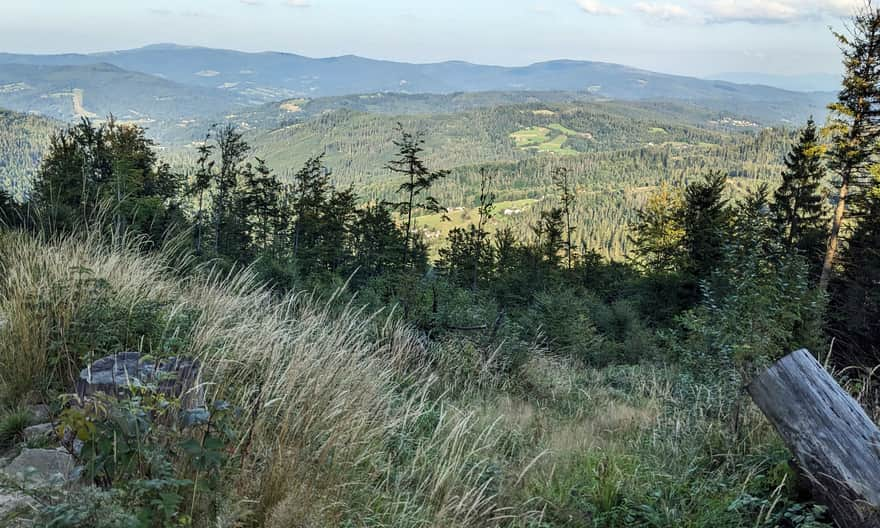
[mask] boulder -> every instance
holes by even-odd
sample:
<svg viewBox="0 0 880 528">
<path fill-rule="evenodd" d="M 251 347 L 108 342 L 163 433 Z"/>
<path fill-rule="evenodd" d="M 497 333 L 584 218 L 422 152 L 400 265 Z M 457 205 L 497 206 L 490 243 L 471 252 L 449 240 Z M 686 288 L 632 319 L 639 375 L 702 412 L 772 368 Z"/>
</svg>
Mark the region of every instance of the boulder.
<svg viewBox="0 0 880 528">
<path fill-rule="evenodd" d="M 120 397 L 128 396 L 132 389 L 153 386 L 162 393 L 171 397 L 180 397 L 185 400 L 185 407 L 194 407 L 202 404 L 203 397 L 197 385 L 200 364 L 196 361 L 184 358 L 170 358 L 156 362 L 145 358 L 137 352 L 124 352 L 99 359 L 81 371 L 76 385 L 77 393 L 81 398 L 87 397 L 99 392 Z"/>
<path fill-rule="evenodd" d="M 59 449 L 23 449 L 21 453 L 6 466 L 0 470 L 9 478 L 17 481 L 22 485 L 29 488 L 41 488 L 51 486 L 63 485 L 76 479 L 74 459 L 69 453 Z"/>
<path fill-rule="evenodd" d="M 0 525 L 7 527 L 19 527 L 32 526 L 32 523 L 28 522 L 26 518 L 36 511 L 37 505 L 35 501 L 30 497 L 19 492 L 11 491 L 5 491 L 0 488 Z"/>
<path fill-rule="evenodd" d="M 52 423 L 45 423 L 28 427 L 23 430 L 23 436 L 26 441 L 36 441 L 44 439 L 52 440 L 57 439 L 57 435 L 55 427 Z"/>
<path fill-rule="evenodd" d="M 51 412 L 49 406 L 42 404 L 35 405 L 30 405 L 25 408 L 31 416 L 34 421 L 41 423 L 49 421 L 51 416 Z"/>
</svg>

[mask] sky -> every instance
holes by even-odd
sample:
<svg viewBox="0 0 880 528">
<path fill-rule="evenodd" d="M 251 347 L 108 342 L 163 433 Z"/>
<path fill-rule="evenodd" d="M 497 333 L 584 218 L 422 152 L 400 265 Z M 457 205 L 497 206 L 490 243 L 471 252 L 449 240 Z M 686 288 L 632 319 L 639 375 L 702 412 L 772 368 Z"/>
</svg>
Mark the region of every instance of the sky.
<svg viewBox="0 0 880 528">
<path fill-rule="evenodd" d="M 156 43 L 172 43 L 253 51 L 282 51 L 317 57 L 353 54 L 374 58 L 421 62 L 461 60 L 484 64 L 521 65 L 552 59 L 598 60 L 625 64 L 661 72 L 703 76 L 725 72 L 755 72 L 779 74 L 839 73 L 840 54 L 830 28 L 842 30 L 844 19 L 865 0 L 0 0 L 0 52 L 33 53 L 90 52 L 133 48 Z"/>
</svg>

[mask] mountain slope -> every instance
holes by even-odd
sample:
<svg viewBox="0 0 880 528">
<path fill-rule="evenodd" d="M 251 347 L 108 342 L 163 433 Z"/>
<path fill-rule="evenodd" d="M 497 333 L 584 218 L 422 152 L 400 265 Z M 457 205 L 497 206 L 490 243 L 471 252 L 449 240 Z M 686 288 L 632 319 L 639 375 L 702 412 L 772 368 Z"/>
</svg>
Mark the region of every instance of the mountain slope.
<svg viewBox="0 0 880 528">
<path fill-rule="evenodd" d="M 113 65 L 103 64 L 71 65 L 0 64 L 0 106 L 21 112 L 35 112 L 54 119 L 68 120 L 84 117 L 103 118 L 111 114 L 124 121 L 133 121 L 146 126 L 161 126 L 157 122 L 176 122 L 188 118 L 216 112 L 219 108 L 230 108 L 239 104 L 239 98 L 233 94 L 195 86 L 188 86 L 145 74 L 126 70 Z"/>
</svg>

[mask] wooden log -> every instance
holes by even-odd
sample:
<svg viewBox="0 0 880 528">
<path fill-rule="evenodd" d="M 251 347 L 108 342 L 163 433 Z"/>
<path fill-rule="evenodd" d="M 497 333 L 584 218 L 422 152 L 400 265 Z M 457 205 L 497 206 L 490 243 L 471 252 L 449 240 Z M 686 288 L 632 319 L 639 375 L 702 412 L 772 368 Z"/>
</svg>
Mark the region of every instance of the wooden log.
<svg viewBox="0 0 880 528">
<path fill-rule="evenodd" d="M 800 350 L 785 357 L 755 379 L 748 387 L 748 393 L 774 426 L 796 458 L 802 471 L 811 479 L 815 499 L 828 507 L 836 525 L 845 528 L 880 528 L 880 431 L 856 401 L 846 393 L 807 350 Z"/>
</svg>

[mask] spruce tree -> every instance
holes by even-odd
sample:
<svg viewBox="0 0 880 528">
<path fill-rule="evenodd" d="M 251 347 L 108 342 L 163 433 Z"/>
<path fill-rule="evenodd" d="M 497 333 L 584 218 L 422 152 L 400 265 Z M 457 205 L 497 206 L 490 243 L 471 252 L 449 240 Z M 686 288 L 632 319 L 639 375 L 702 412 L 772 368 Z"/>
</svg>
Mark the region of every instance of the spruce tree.
<svg viewBox="0 0 880 528">
<path fill-rule="evenodd" d="M 292 208 L 295 215 L 295 220 L 293 228 L 292 254 L 298 265 L 306 273 L 312 265 L 316 257 L 316 252 L 321 235 L 323 210 L 331 188 L 330 179 L 330 171 L 324 164 L 323 160 L 324 154 L 308 159 L 304 166 L 294 175 Z"/>
<path fill-rule="evenodd" d="M 840 345 L 841 364 L 873 367 L 880 362 L 880 164 L 871 168 L 874 184 L 860 201 L 857 215 L 860 220 L 855 227 L 841 256 L 842 272 L 830 284 L 831 296 L 830 325 L 832 334 Z"/>
<path fill-rule="evenodd" d="M 671 273 L 681 271 L 687 258 L 682 249 L 682 244 L 685 233 L 682 224 L 684 201 L 681 191 L 662 185 L 659 190 L 649 196 L 645 205 L 637 214 L 637 219 L 630 241 L 634 245 L 633 260 L 645 273 Z"/>
<path fill-rule="evenodd" d="M 850 194 L 857 200 L 868 185 L 868 169 L 875 161 L 876 145 L 880 135 L 880 10 L 868 2 L 862 10 L 853 17 L 849 35 L 836 34 L 842 48 L 845 70 L 843 86 L 838 96 L 838 101 L 830 106 L 829 130 L 833 136 L 829 152 L 829 167 L 838 178 L 837 200 L 820 280 L 821 289 L 827 289 L 836 259 Z"/>
<path fill-rule="evenodd" d="M 564 209 L 556 207 L 541 212 L 538 223 L 531 227 L 535 238 L 534 251 L 538 261 L 548 264 L 552 268 L 558 267 L 560 263 L 560 255 L 566 244 L 565 240 L 566 227 Z"/>
<path fill-rule="evenodd" d="M 209 132 L 203 141 L 198 147 L 197 169 L 192 182 L 188 190 L 188 195 L 195 198 L 196 202 L 195 228 L 193 233 L 194 237 L 195 253 L 200 257 L 203 253 L 204 232 L 205 222 L 206 196 L 211 188 L 214 178 L 214 162 L 211 158 L 215 147 L 211 142 L 211 137 Z"/>
<path fill-rule="evenodd" d="M 782 173 L 782 183 L 774 194 L 774 199 L 770 206 L 774 227 L 781 241 L 788 250 L 797 250 L 805 254 L 810 261 L 818 261 L 825 247 L 827 232 L 827 219 L 821 187 L 826 172 L 822 161 L 823 150 L 814 121 L 811 118 L 785 160 L 785 168 Z"/>
<path fill-rule="evenodd" d="M 573 257 L 572 236 L 575 229 L 573 226 L 572 217 L 575 200 L 575 194 L 569 171 L 569 170 L 563 167 L 555 167 L 551 173 L 552 180 L 558 191 L 563 215 L 565 219 L 565 236 L 564 234 L 566 262 L 567 269 L 571 270 L 573 265 Z"/>
<path fill-rule="evenodd" d="M 374 204 L 361 209 L 356 212 L 357 218 L 352 227 L 352 240 L 355 258 L 354 265 L 359 271 L 355 278 L 360 281 L 381 275 L 393 275 L 403 269 L 405 235 L 397 226 L 389 208 L 382 204 Z"/>
<path fill-rule="evenodd" d="M 727 176 L 717 171 L 706 174 L 702 180 L 688 185 L 685 191 L 685 202 L 682 218 L 682 226 L 684 231 L 683 244 L 687 257 L 687 269 L 695 279 L 700 280 L 708 277 L 721 258 L 725 235 L 731 215 L 727 200 L 724 196 Z"/>
<path fill-rule="evenodd" d="M 212 198 L 212 209 L 214 228 L 214 250 L 216 254 L 225 256 L 235 260 L 246 260 L 246 253 L 249 248 L 245 205 L 246 201 L 242 195 L 241 177 L 244 169 L 243 164 L 252 147 L 244 140 L 242 133 L 233 124 L 228 124 L 219 130 L 216 136 L 217 153 L 220 157 L 218 170 L 214 178 L 215 183 Z"/>
<path fill-rule="evenodd" d="M 404 268 L 410 264 L 410 256 L 416 253 L 415 241 L 412 235 L 414 209 L 422 209 L 431 213 L 446 213 L 447 211 L 435 198 L 426 194 L 435 182 L 448 176 L 448 171 L 430 171 L 422 158 L 425 140 L 421 133 L 411 133 L 406 131 L 401 123 L 398 123 L 396 131 L 400 137 L 393 142 L 399 151 L 397 157 L 388 163 L 387 168 L 394 173 L 404 175 L 406 179 L 398 188 L 398 193 L 404 194 L 404 199 L 390 205 L 397 211 L 406 217 L 406 227 L 404 247 Z"/>
<path fill-rule="evenodd" d="M 248 165 L 244 173 L 244 196 L 248 216 L 249 229 L 253 242 L 262 253 L 274 246 L 275 241 L 273 236 L 275 227 L 279 223 L 281 214 L 281 199 L 282 185 L 262 159 L 256 158 L 256 166 Z"/>
<path fill-rule="evenodd" d="M 488 261 L 491 266 L 492 256 L 485 254 L 492 249 L 486 246 L 487 235 L 486 226 L 493 216 L 495 201 L 495 195 L 492 190 L 493 180 L 493 174 L 484 167 L 480 169 L 480 191 L 478 211 L 478 223 L 475 230 L 474 251 L 471 289 L 476 292 L 481 273 L 486 274 L 484 261 Z"/>
<path fill-rule="evenodd" d="M 319 254 L 319 259 L 326 270 L 334 273 L 346 267 L 352 258 L 354 241 L 353 226 L 357 219 L 357 204 L 358 198 L 352 187 L 340 190 L 333 189 L 323 207 L 323 220 L 321 230 L 321 250 Z"/>
</svg>

